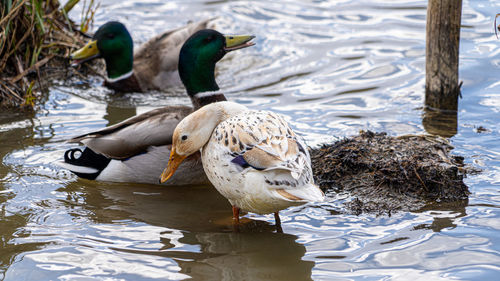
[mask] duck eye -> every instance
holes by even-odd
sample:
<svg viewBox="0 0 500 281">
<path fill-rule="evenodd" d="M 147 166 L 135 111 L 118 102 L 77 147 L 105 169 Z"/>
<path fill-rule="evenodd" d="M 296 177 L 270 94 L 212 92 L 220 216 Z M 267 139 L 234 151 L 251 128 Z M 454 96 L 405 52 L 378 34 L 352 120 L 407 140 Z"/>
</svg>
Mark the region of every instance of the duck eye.
<svg viewBox="0 0 500 281">
<path fill-rule="evenodd" d="M 206 37 L 204 41 L 206 42 L 204 43 L 208 43 L 214 40 L 214 36 L 212 35 L 208 35 L 210 36 Z"/>
<path fill-rule="evenodd" d="M 189 137 L 187 135 L 183 135 L 182 137 L 181 135 L 181 140 L 183 140 L 183 141 L 187 139 Z"/>
<path fill-rule="evenodd" d="M 108 33 L 107 35 L 106 33 L 106 37 L 109 39 L 113 39 L 115 36 L 116 35 L 112 33 Z"/>
</svg>

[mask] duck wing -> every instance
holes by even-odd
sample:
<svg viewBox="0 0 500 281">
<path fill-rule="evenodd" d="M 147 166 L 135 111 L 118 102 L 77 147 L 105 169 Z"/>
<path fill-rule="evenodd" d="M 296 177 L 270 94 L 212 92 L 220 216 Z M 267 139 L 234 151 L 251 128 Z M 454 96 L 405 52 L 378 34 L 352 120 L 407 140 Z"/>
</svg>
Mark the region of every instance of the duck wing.
<svg viewBox="0 0 500 281">
<path fill-rule="evenodd" d="M 230 151 L 231 155 L 236 156 L 232 163 L 242 163 L 250 166 L 258 170 L 266 170 L 281 169 L 290 171 L 294 177 L 299 177 L 309 165 L 303 165 L 302 162 L 309 163 L 308 152 L 304 149 L 304 145 L 298 137 L 291 129 L 283 118 L 279 115 L 271 112 L 261 111 L 255 111 L 248 114 L 243 114 L 233 117 L 228 122 L 224 122 L 215 130 L 216 138 L 219 134 L 220 143 L 224 144 Z"/>
<path fill-rule="evenodd" d="M 147 151 L 148 147 L 152 146 L 171 145 L 173 132 L 177 124 L 186 116 L 191 113 L 193 109 L 187 106 L 168 106 L 160 108 L 132 117 L 112 126 L 107 127 L 99 130 L 75 137 L 67 141 L 70 143 L 81 143 L 97 153 L 113 159 L 125 159 Z"/>
<path fill-rule="evenodd" d="M 281 198 L 291 201 L 323 201 L 324 193 L 314 184 L 309 154 L 302 139 L 293 132 L 285 120 L 279 115 L 271 112 L 259 111 L 248 115 L 244 114 L 235 117 L 234 124 L 227 124 L 224 129 L 219 132 L 221 141 L 230 151 L 232 158 L 231 162 L 244 168 L 250 167 L 259 171 L 270 192 Z"/>
<path fill-rule="evenodd" d="M 134 73 L 143 84 L 156 84 L 160 83 L 160 80 L 165 80 L 169 73 L 177 70 L 180 50 L 184 42 L 193 34 L 199 30 L 208 28 L 209 23 L 214 19 L 208 19 L 202 21 L 190 23 L 185 26 L 165 32 L 154 37 L 139 47 L 134 55 Z M 144 81 L 152 81 L 153 82 L 146 82 Z"/>
</svg>

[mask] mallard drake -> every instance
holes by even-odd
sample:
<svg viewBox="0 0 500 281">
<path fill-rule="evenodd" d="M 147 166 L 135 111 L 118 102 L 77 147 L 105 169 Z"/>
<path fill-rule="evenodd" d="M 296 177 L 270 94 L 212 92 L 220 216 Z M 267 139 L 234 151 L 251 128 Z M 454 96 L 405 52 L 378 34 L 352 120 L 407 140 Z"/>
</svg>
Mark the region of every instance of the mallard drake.
<svg viewBox="0 0 500 281">
<path fill-rule="evenodd" d="M 58 164 L 81 177 L 93 180 L 124 182 L 158 183 L 158 178 L 167 162 L 171 147 L 173 131 L 178 122 L 194 110 L 188 106 L 165 106 L 128 119 L 109 127 L 72 138 L 67 142 L 74 143 L 81 143 L 86 146 L 83 152 L 80 148 L 71 149 L 65 152 L 64 160 Z M 225 96 L 220 92 L 214 76 L 215 64 L 228 52 L 254 45 L 251 41 L 254 37 L 245 35 L 238 36 L 232 35 L 225 36 L 214 30 L 204 29 L 195 33 L 186 41 L 180 51 L 179 66 L 179 74 L 195 109 L 213 102 L 226 100 Z M 204 184 L 208 182 L 200 162 L 200 154 L 194 154 L 183 163 L 178 174 L 167 184 L 172 185 Z"/>
<path fill-rule="evenodd" d="M 177 72 L 179 56 L 179 52 L 186 39 L 199 30 L 206 29 L 211 19 L 188 24 L 183 27 L 168 31 L 154 37 L 139 47 L 135 54 L 133 50 L 133 41 L 127 29 L 122 23 L 114 21 L 108 22 L 101 26 L 94 35 L 92 40 L 88 42 L 85 46 L 71 54 L 70 58 L 74 61 L 74 65 L 96 58 L 101 57 L 105 60 L 107 75 L 104 85 L 118 92 L 144 92 L 148 90 L 161 90 L 176 85 L 180 85 L 179 76 Z"/>
<path fill-rule="evenodd" d="M 324 193 L 314 184 L 309 153 L 303 141 L 292 130 L 282 116 L 268 111 L 253 111 L 240 104 L 229 102 L 218 102 L 204 106 L 186 117 L 178 124 L 173 133 L 173 143 L 167 168 L 163 172 L 160 179 L 162 183 L 170 179 L 183 161 L 200 151 L 204 170 L 210 181 L 221 194 L 228 199 L 233 207 L 233 218 L 238 224 L 240 209 L 260 214 L 275 213 L 276 226 L 280 227 L 279 211 L 290 206 L 303 204 L 310 201 L 324 201 Z"/>
</svg>

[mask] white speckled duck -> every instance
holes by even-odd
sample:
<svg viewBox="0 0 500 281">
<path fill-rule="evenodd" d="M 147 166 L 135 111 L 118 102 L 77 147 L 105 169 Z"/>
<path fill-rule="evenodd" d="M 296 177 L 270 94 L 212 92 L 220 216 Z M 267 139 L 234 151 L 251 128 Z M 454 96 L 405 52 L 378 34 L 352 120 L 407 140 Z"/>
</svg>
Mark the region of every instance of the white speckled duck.
<svg viewBox="0 0 500 281">
<path fill-rule="evenodd" d="M 290 206 L 299 205 L 312 201 L 324 201 L 324 194 L 314 183 L 309 154 L 303 142 L 292 130 L 284 119 L 280 115 L 267 111 L 253 111 L 240 104 L 229 102 L 217 102 L 205 106 L 189 115 L 178 124 L 173 135 L 173 144 L 168 164 L 161 176 L 161 181 L 165 182 L 173 175 L 183 160 L 201 149 L 203 168 L 212 184 L 233 205 L 233 219 L 239 224 L 239 209 L 260 214 L 274 213 L 278 230 L 280 229 L 279 211 Z"/>
</svg>

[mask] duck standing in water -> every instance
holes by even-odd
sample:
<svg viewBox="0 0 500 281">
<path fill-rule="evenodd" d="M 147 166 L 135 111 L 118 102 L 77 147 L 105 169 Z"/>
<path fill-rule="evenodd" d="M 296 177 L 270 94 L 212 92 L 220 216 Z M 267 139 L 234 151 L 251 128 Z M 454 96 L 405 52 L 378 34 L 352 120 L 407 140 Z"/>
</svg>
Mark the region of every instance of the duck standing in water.
<svg viewBox="0 0 500 281">
<path fill-rule="evenodd" d="M 173 134 L 173 144 L 167 168 L 162 172 L 160 181 L 164 182 L 171 178 L 183 160 L 200 151 L 204 170 L 210 181 L 221 194 L 228 199 L 233 207 L 233 219 L 238 225 L 240 209 L 260 214 L 274 213 L 277 227 L 280 231 L 279 211 L 288 207 L 312 201 L 324 201 L 324 194 L 314 183 L 309 154 L 304 143 L 291 129 L 282 116 L 271 112 L 248 110 L 245 106 L 231 102 L 216 102 L 203 107 L 183 119 L 177 126 Z"/>
<path fill-rule="evenodd" d="M 173 131 L 180 120 L 192 112 L 193 108 L 186 106 L 165 106 L 128 119 L 109 127 L 70 139 L 69 143 L 83 143 L 86 147 L 83 151 L 78 148 L 66 150 L 63 163 L 59 161 L 58 165 L 71 171 L 80 177 L 93 180 L 119 182 L 133 182 L 158 184 L 158 177 L 167 163 L 171 148 Z M 196 32 L 185 43 L 180 51 L 179 62 L 179 72 L 181 79 L 194 106 L 194 110 L 209 103 L 226 100 L 224 95 L 218 92 L 219 88 L 215 80 L 215 65 L 226 53 L 254 45 L 251 41 L 255 36 L 239 35 L 229 35 L 225 36 L 214 30 L 207 29 Z M 180 172 L 166 184 L 173 185 L 207 184 L 208 181 L 201 165 L 199 153 L 195 153 L 184 162 L 179 168 Z"/>
<path fill-rule="evenodd" d="M 70 58 L 74 61 L 73 65 L 77 65 L 86 61 L 101 57 L 105 60 L 107 75 L 104 85 L 118 92 L 144 92 L 150 90 L 163 90 L 174 85 L 180 85 L 179 75 L 177 71 L 180 50 L 184 42 L 192 35 L 199 30 L 206 29 L 212 19 L 191 23 L 183 27 L 165 32 L 154 37 L 139 47 L 134 54 L 132 38 L 125 26 L 121 22 L 110 21 L 100 27 L 94 35 L 92 40 L 88 42 L 85 46 L 71 54 Z"/>
</svg>

